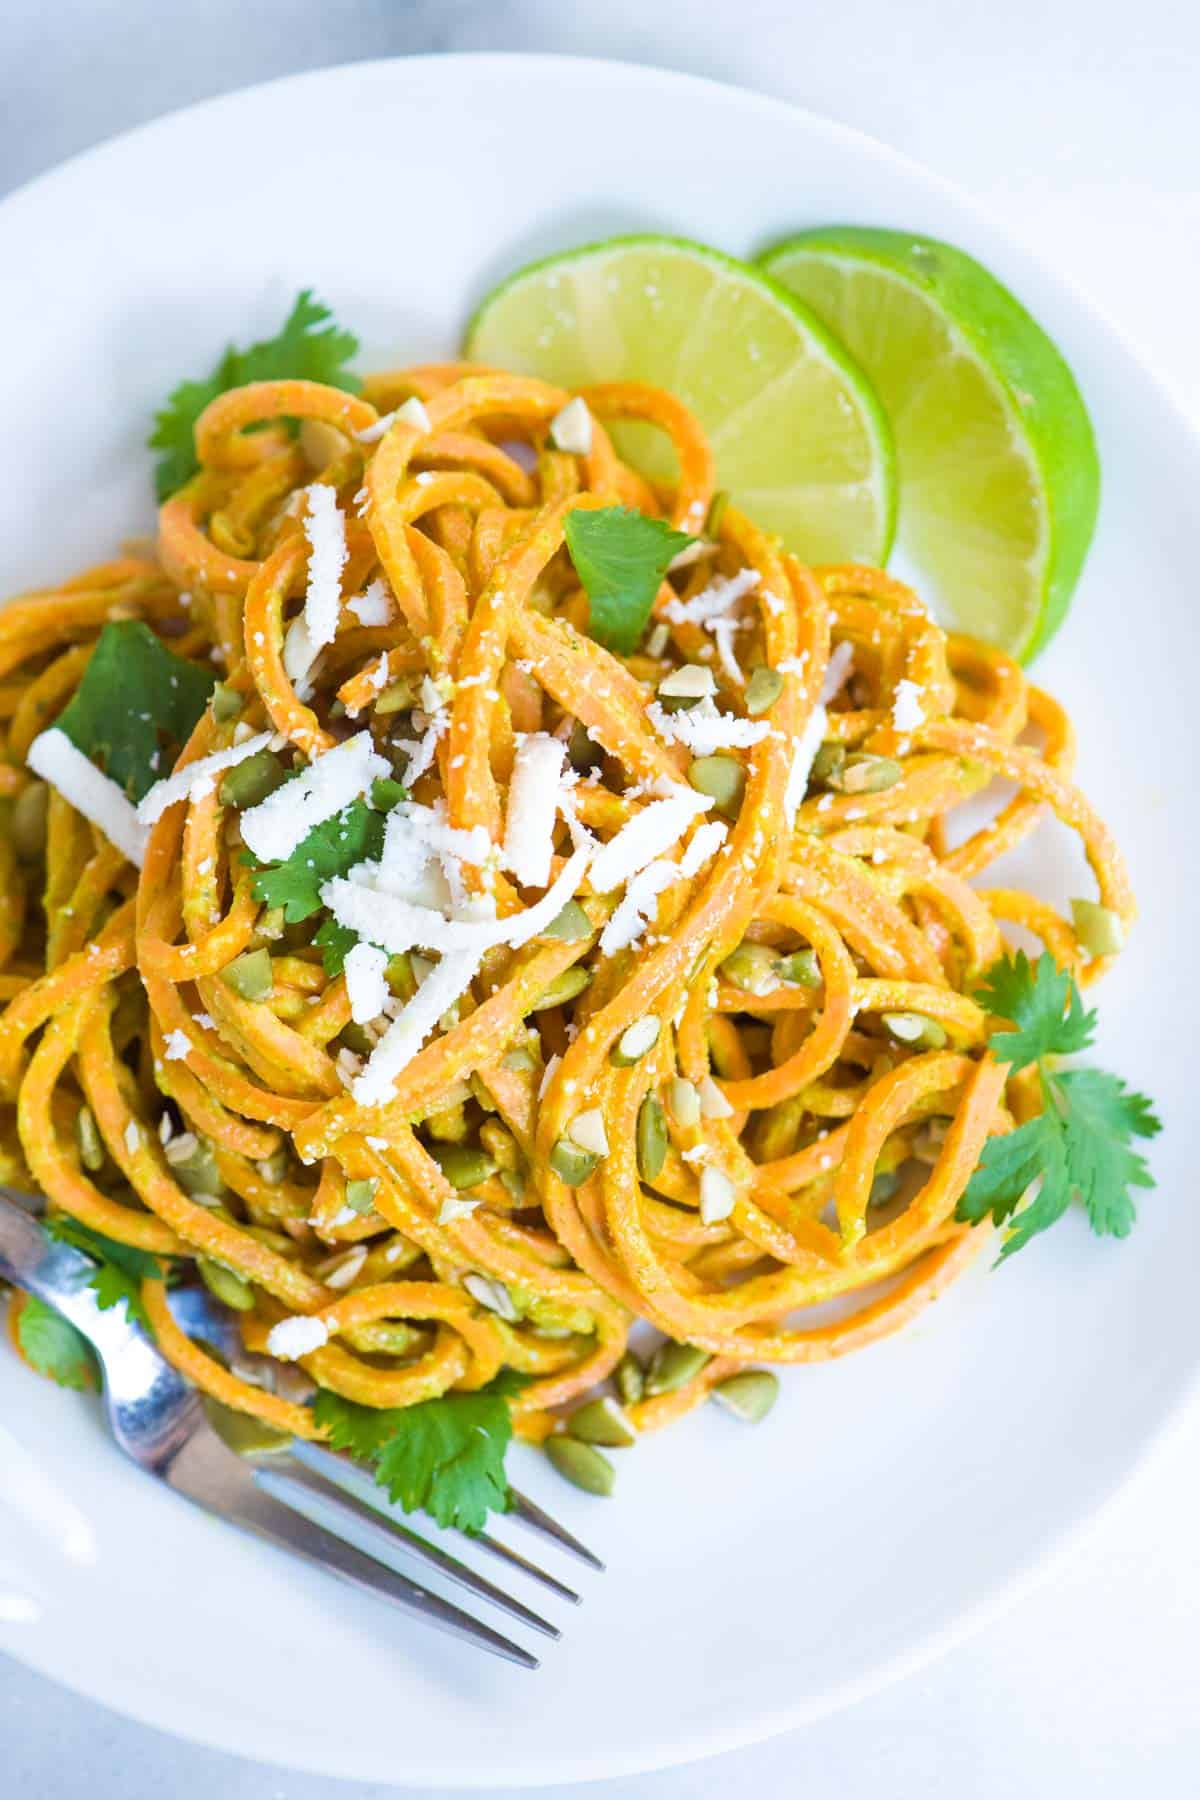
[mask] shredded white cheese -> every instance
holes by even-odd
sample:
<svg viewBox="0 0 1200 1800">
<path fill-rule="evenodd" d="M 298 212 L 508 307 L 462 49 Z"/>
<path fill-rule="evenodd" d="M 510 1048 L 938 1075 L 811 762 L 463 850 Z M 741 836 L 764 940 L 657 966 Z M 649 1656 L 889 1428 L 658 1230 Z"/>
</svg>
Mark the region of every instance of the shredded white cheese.
<svg viewBox="0 0 1200 1800">
<path fill-rule="evenodd" d="M 350 1090 L 357 1104 L 371 1106 L 385 1104 L 391 1098 L 398 1077 L 436 1027 L 440 1018 L 466 991 L 478 970 L 481 958 L 477 952 L 460 951 L 444 955 L 386 1032 L 353 1082 Z"/>
<path fill-rule="evenodd" d="M 136 810 L 121 788 L 94 765 L 60 728 L 55 727 L 34 739 L 26 755 L 27 765 L 40 777 L 52 786 L 84 817 L 97 827 L 128 860 L 141 868 L 149 835 L 148 829 L 139 821 Z"/>
<path fill-rule="evenodd" d="M 348 558 L 344 518 L 338 506 L 335 490 L 325 484 L 314 483 L 306 491 L 307 499 L 303 527 L 310 549 L 304 617 L 310 642 L 317 649 L 333 641 L 337 631 L 340 603 L 341 576 Z"/>
<path fill-rule="evenodd" d="M 363 593 L 350 599 L 346 605 L 363 627 L 379 627 L 388 624 L 394 615 L 392 601 L 385 582 L 381 579 L 375 579 Z"/>
<path fill-rule="evenodd" d="M 897 732 L 908 733 L 917 730 L 926 718 L 923 700 L 923 690 L 919 684 L 908 678 L 903 678 L 897 682 L 893 695 L 892 714 L 893 726 Z"/>
<path fill-rule="evenodd" d="M 728 835 L 728 827 L 720 821 L 713 820 L 702 823 L 697 829 L 685 850 L 679 864 L 680 878 L 691 878 L 716 854 Z"/>
<path fill-rule="evenodd" d="M 636 943 L 657 911 L 657 900 L 662 891 L 680 878 L 680 866 L 661 859 L 651 863 L 629 880 L 625 893 L 606 923 L 599 940 L 599 953 L 608 957 Z"/>
<path fill-rule="evenodd" d="M 191 1047 L 190 1039 L 182 1029 L 176 1028 L 167 1033 L 164 1039 L 164 1047 L 166 1060 L 186 1060 Z"/>
<path fill-rule="evenodd" d="M 524 735 L 518 743 L 508 795 L 505 825 L 504 854 L 507 865 L 522 886 L 543 887 L 549 882 L 553 852 L 553 831 L 558 808 L 559 784 L 564 765 L 565 745 L 548 734 L 539 732 Z"/>
<path fill-rule="evenodd" d="M 280 1320 L 270 1331 L 267 1338 L 267 1349 L 270 1354 L 284 1361 L 294 1361 L 324 1346 L 330 1340 L 328 1328 L 320 1318 L 300 1315 Z"/>
<path fill-rule="evenodd" d="M 365 1026 L 381 1014 L 391 994 L 386 979 L 386 970 L 389 958 L 386 951 L 368 942 L 360 941 L 346 954 L 344 965 L 347 992 L 350 1003 L 352 1021 Z"/>
<path fill-rule="evenodd" d="M 853 646 L 848 640 L 844 640 L 833 648 L 828 661 L 821 696 L 822 705 L 828 706 L 841 690 L 850 676 L 854 655 Z"/>
<path fill-rule="evenodd" d="M 597 893 L 606 893 L 620 885 L 674 846 L 694 818 L 711 807 L 711 798 L 677 785 L 667 797 L 654 800 L 625 825 L 596 853 L 591 869 L 591 884 Z"/>
<path fill-rule="evenodd" d="M 282 659 L 285 672 L 290 682 L 297 687 L 304 682 L 318 654 L 318 648 L 311 638 L 304 613 L 300 613 L 290 623 L 285 634 L 282 652 Z"/>
<path fill-rule="evenodd" d="M 747 748 L 758 742 L 768 734 L 771 728 L 768 721 L 756 721 L 720 712 L 710 696 L 694 706 L 677 712 L 668 712 L 656 701 L 647 706 L 647 715 L 656 731 L 666 740 L 682 743 L 695 756 L 706 756 L 724 748 Z"/>
<path fill-rule="evenodd" d="M 214 776 L 258 753 L 270 744 L 273 732 L 265 731 L 250 736 L 222 751 L 197 759 L 151 787 L 136 808 L 139 823 L 151 827 L 169 807 L 186 798 L 201 798 L 212 789 Z"/>
<path fill-rule="evenodd" d="M 761 577 L 757 570 L 746 568 L 729 577 L 718 577 L 690 600 L 672 599 L 662 608 L 663 616 L 673 623 L 696 623 L 706 627 L 712 619 L 724 617 L 739 600 L 758 586 Z"/>
<path fill-rule="evenodd" d="M 551 440 L 557 450 L 576 455 L 587 455 L 591 449 L 593 434 L 593 421 L 586 404 L 581 397 L 576 396 L 565 405 L 551 421 L 549 431 Z"/>
<path fill-rule="evenodd" d="M 315 826 L 328 820 L 365 792 L 374 780 L 391 776 L 391 765 L 375 749 L 369 731 L 360 732 L 315 760 L 306 771 L 242 814 L 240 823 L 243 839 L 252 853 L 264 862 L 284 861 Z"/>
<path fill-rule="evenodd" d="M 817 705 L 813 710 L 796 743 L 784 797 L 784 811 L 789 826 L 793 823 L 797 812 L 804 799 L 813 762 L 824 739 L 827 723 L 827 715 L 824 705 Z"/>
</svg>

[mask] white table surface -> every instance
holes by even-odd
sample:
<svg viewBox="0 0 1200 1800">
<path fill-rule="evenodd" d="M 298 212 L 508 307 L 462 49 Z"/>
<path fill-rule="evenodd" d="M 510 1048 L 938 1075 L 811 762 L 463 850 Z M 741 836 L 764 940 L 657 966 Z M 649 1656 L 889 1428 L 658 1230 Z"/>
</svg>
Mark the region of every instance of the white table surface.
<svg viewBox="0 0 1200 1800">
<path fill-rule="evenodd" d="M 1200 7 L 1188 0 L 834 0 L 443 0 L 8 0 L 0 10 L 0 193 L 112 133 L 209 94 L 332 62 L 433 50 L 536 48 L 670 65 L 771 92 L 866 130 L 967 186 L 987 209 L 1091 295 L 1167 379 L 1200 425 L 1200 349 L 1196 325 L 1200 262 Z M 729 1785 L 774 1800 L 807 1791 L 844 1800 L 1007 1800 L 1011 1795 L 1182 1798 L 1200 1792 L 1200 1530 L 1200 1416 L 1187 1419 L 1119 1506 L 1042 1588 L 952 1657 L 821 1724 L 718 1761 L 621 1782 L 539 1791 L 554 1800 L 698 1800 Z M 345 1787 L 195 1749 L 119 1719 L 0 1658 L 0 1793 L 35 1800 L 378 1800 L 398 1789 Z M 1157 1204 L 1194 1204 L 1194 1196 L 1162 1194 Z M 604 1696 L 597 1695 L 596 1732 L 604 1733 Z"/>
</svg>

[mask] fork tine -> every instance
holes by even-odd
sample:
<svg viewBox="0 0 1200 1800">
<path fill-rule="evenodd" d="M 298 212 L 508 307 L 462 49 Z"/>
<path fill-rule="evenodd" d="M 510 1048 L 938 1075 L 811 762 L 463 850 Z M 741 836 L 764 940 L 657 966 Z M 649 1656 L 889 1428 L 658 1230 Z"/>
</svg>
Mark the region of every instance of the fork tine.
<svg viewBox="0 0 1200 1800">
<path fill-rule="evenodd" d="M 337 1458 L 315 1446 L 303 1446 L 303 1453 L 292 1457 L 286 1470 L 270 1469 L 272 1490 L 285 1501 L 293 1484 L 318 1497 L 336 1522 L 352 1526 L 369 1553 L 399 1549 L 435 1569 L 479 1597 L 487 1600 L 523 1623 L 549 1637 L 560 1638 L 559 1629 L 454 1556 L 432 1544 L 395 1519 L 377 1510 L 345 1484 L 346 1471 Z"/>
<path fill-rule="evenodd" d="M 246 1503 L 226 1513 L 226 1517 L 361 1590 L 388 1601 L 415 1618 L 531 1671 L 540 1667 L 537 1657 L 444 1599 L 384 1565 L 296 1510 L 283 1494 L 271 1492 L 276 1483 L 288 1480 L 264 1469 L 254 1474 L 252 1491 Z"/>
<path fill-rule="evenodd" d="M 551 1516 L 515 1488 L 510 1488 L 511 1507 L 510 1515 L 544 1536 L 597 1571 L 605 1572 L 605 1564 Z"/>
<path fill-rule="evenodd" d="M 581 1597 L 577 1592 L 501 1541 L 486 1533 L 481 1533 L 473 1540 L 480 1548 L 539 1583 L 556 1595 L 574 1605 L 580 1604 Z"/>
</svg>

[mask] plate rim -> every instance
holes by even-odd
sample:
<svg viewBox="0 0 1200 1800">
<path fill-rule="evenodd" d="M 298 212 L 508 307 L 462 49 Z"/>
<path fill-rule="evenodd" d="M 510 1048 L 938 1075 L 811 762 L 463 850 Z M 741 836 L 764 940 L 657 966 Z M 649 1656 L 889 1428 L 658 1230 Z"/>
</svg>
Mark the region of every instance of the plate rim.
<svg viewBox="0 0 1200 1800">
<path fill-rule="evenodd" d="M 1094 295 L 1024 242 L 964 186 L 872 134 L 798 103 L 736 83 L 664 66 L 621 59 L 549 52 L 490 50 L 360 58 L 276 76 L 203 98 L 112 134 L 49 167 L 0 197 L 0 242 L 12 218 L 59 185 L 66 185 L 84 169 L 197 115 L 216 116 L 223 107 L 239 107 L 272 90 L 413 68 L 527 70 L 678 89 L 800 123 L 835 147 L 846 146 L 887 166 L 980 223 L 984 232 L 1018 263 L 1022 262 L 1118 350 L 1188 445 L 1200 476 L 1200 425 L 1180 402 L 1145 344 L 1112 318 Z M 769 1707 L 730 1725 L 713 1724 L 705 1734 L 660 1739 L 653 1751 L 609 1752 L 601 1771 L 577 1753 L 545 1763 L 534 1775 L 516 1765 L 460 1774 L 420 1774 L 421 1782 L 449 1791 L 476 1791 L 509 1785 L 531 1788 L 616 1779 L 707 1760 L 803 1727 L 843 1709 L 925 1668 L 978 1633 L 1037 1589 L 1141 1488 L 1200 1407 L 1200 1350 L 1158 1417 L 1141 1438 L 1119 1473 L 1098 1484 L 1090 1503 L 952 1618 L 864 1672 L 783 1707 Z M 257 1723 L 258 1748 L 232 1748 L 220 1730 L 220 1709 L 181 1700 L 153 1712 L 139 1708 L 136 1694 L 114 1698 L 101 1681 L 64 1677 L 25 1650 L 19 1641 L 2 1646 L 5 1654 L 44 1677 L 142 1725 L 210 1749 L 287 1769 L 360 1782 L 387 1780 L 369 1754 L 357 1764 L 349 1746 L 338 1751 L 339 1761 L 290 1751 L 283 1728 Z"/>
</svg>

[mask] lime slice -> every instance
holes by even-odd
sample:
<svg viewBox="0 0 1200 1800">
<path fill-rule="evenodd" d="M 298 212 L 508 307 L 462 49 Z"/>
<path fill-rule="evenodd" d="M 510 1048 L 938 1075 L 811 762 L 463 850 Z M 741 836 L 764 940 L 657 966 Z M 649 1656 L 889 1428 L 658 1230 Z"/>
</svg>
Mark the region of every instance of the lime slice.
<svg viewBox="0 0 1200 1800">
<path fill-rule="evenodd" d="M 600 381 L 636 380 L 667 388 L 695 412 L 710 437 L 720 486 L 756 521 L 810 561 L 884 560 L 894 527 L 894 458 L 886 419 L 867 382 L 821 325 L 785 289 L 755 270 L 703 245 L 666 237 L 640 236 L 612 240 L 537 262 L 516 273 L 484 300 L 466 331 L 466 355 L 575 390 Z M 662 432 L 641 424 L 616 427 L 619 450 L 647 475 L 667 479 L 674 474 L 675 458 Z"/>
<path fill-rule="evenodd" d="M 1025 658 L 1044 646 L 1064 617 L 1094 529 L 1099 493 L 1099 466 L 1091 424 L 1072 373 L 1051 341 L 1015 298 L 969 255 L 934 240 L 881 229 L 830 227 L 797 235 L 764 254 L 761 265 L 799 295 L 848 348 L 874 383 L 894 430 L 901 481 L 898 551 L 920 574 L 942 622 Z"/>
</svg>

